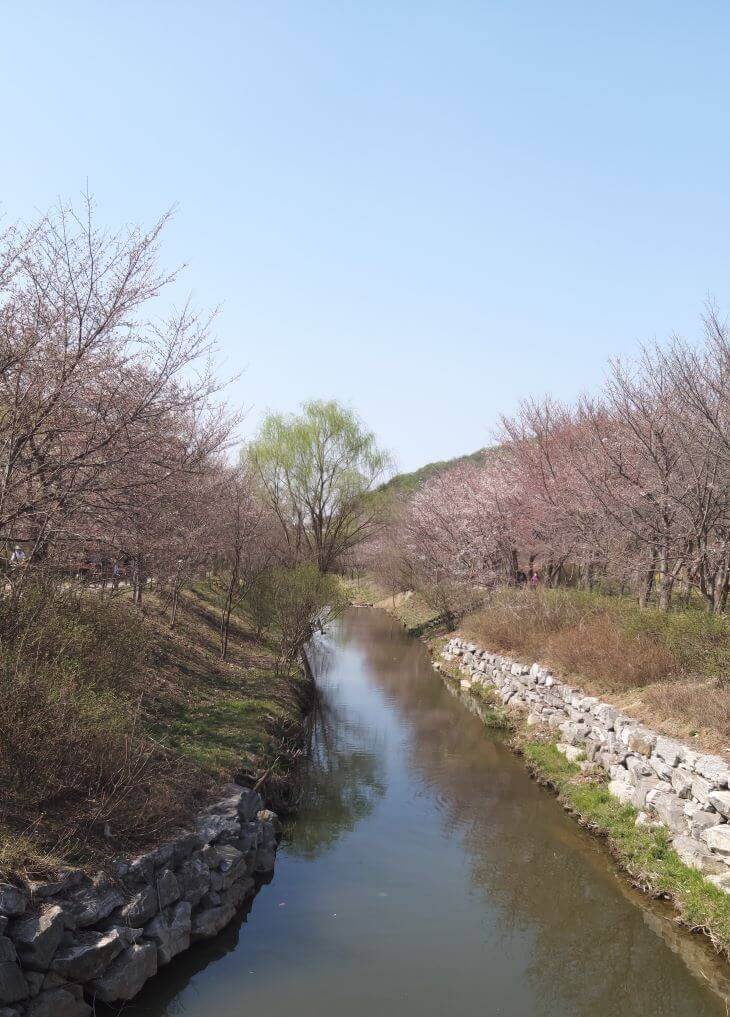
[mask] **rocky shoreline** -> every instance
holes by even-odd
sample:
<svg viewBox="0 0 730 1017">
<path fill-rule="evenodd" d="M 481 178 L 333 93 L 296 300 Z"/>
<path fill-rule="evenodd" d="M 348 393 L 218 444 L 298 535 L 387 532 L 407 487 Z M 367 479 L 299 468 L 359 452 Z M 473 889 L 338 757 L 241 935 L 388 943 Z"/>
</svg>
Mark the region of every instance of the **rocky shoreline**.
<svg viewBox="0 0 730 1017">
<path fill-rule="evenodd" d="M 441 657 L 448 662 L 456 662 L 464 676 L 460 686 L 465 693 L 484 687 L 494 690 L 506 708 L 525 711 L 527 725 L 544 725 L 556 732 L 558 750 L 574 762 L 603 769 L 609 777 L 608 789 L 615 798 L 638 809 L 636 823 L 666 827 L 674 850 L 685 865 L 700 872 L 707 880 L 724 893 L 730 894 L 730 764 L 720 757 L 698 752 L 683 743 L 663 736 L 622 713 L 616 708 L 560 680 L 538 662 L 529 665 L 487 651 L 455 636 L 445 644 Z"/>
<path fill-rule="evenodd" d="M 110 872 L 91 877 L 78 870 L 67 870 L 55 883 L 0 883 L 0 1017 L 89 1017 L 96 1001 L 121 1002 L 131 999 L 159 969 L 195 942 L 216 936 L 234 917 L 240 907 L 255 894 L 260 881 L 273 872 L 279 835 L 279 822 L 255 791 L 229 784 L 223 798 L 204 810 L 193 826 L 154 850 L 133 859 L 116 861 Z"/>
</svg>

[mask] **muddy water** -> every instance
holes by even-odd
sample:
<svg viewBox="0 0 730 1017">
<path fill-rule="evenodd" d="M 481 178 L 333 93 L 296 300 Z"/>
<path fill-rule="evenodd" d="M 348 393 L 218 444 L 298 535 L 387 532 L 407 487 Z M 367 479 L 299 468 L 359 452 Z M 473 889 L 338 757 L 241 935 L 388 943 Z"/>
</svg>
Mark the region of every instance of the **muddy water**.
<svg viewBox="0 0 730 1017">
<path fill-rule="evenodd" d="M 677 930 L 668 914 L 633 894 L 615 873 L 601 846 L 565 815 L 549 794 L 530 781 L 521 763 L 442 685 L 422 647 L 381 612 L 354 609 L 317 645 L 314 664 L 323 701 L 312 734 L 312 756 L 305 804 L 281 849 L 274 881 L 260 891 L 247 918 L 210 943 L 196 947 L 164 970 L 124 1012 L 127 1017 L 233 1017 L 296 1014 L 300 1017 L 431 1017 L 616 1017 L 713 1017 L 726 1014 L 727 969 L 710 955 L 700 939 Z"/>
</svg>

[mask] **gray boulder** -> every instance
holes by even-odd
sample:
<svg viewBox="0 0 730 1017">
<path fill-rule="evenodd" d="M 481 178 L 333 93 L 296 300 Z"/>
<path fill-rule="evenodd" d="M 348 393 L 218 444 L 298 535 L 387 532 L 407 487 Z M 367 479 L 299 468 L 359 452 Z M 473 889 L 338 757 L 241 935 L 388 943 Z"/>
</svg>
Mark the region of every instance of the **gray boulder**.
<svg viewBox="0 0 730 1017">
<path fill-rule="evenodd" d="M 712 783 L 704 777 L 696 775 L 693 779 L 692 784 L 692 796 L 704 805 L 709 805 L 709 797 L 710 793 L 713 789 Z"/>
<path fill-rule="evenodd" d="M 177 878 L 171 869 L 164 869 L 158 878 L 156 885 L 159 905 L 159 909 L 163 910 L 171 904 L 179 900 L 181 893 Z"/>
<path fill-rule="evenodd" d="M 726 762 L 719 757 L 708 755 L 699 755 L 694 762 L 694 770 L 703 777 L 712 783 L 714 787 L 722 788 L 727 787 L 730 780 L 730 768 Z"/>
<path fill-rule="evenodd" d="M 0 1004 L 17 1002 L 28 997 L 29 993 L 29 986 L 18 963 L 16 951 L 14 946 L 10 939 L 0 935 Z"/>
<path fill-rule="evenodd" d="M 276 846 L 263 846 L 257 850 L 254 867 L 254 871 L 259 874 L 266 874 L 271 872 L 275 869 L 276 850 Z"/>
<path fill-rule="evenodd" d="M 219 870 L 221 878 L 221 885 L 216 889 L 226 889 L 243 876 L 246 875 L 246 860 L 244 854 L 233 846 L 227 845 L 221 845 L 219 848 Z"/>
<path fill-rule="evenodd" d="M 62 895 L 74 890 L 88 882 L 88 878 L 82 870 L 74 869 L 67 869 L 56 881 L 48 882 L 29 880 L 25 881 L 32 901 L 38 901 Z"/>
<path fill-rule="evenodd" d="M 194 856 L 183 865 L 178 873 L 178 879 L 184 900 L 189 902 L 194 906 L 199 903 L 210 888 L 210 870 L 203 860 L 199 857 Z"/>
<path fill-rule="evenodd" d="M 608 789 L 611 795 L 619 800 L 623 804 L 633 804 L 635 790 L 634 786 L 623 780 L 611 780 L 608 785 Z"/>
<path fill-rule="evenodd" d="M 237 837 L 240 832 L 240 824 L 238 816 L 212 815 L 203 817 L 197 820 L 195 826 L 196 832 L 204 843 L 212 843 L 226 837 Z"/>
<path fill-rule="evenodd" d="M 125 899 L 118 890 L 111 886 L 106 878 L 102 876 L 97 879 L 91 887 L 82 889 L 64 902 L 64 909 L 73 919 L 77 928 L 83 928 L 94 925 L 106 918 L 114 911 L 125 904 Z"/>
<path fill-rule="evenodd" d="M 625 761 L 625 765 L 630 774 L 630 781 L 635 784 L 637 780 L 642 777 L 651 777 L 654 772 L 648 764 L 645 758 L 637 755 L 628 755 Z"/>
<path fill-rule="evenodd" d="M 119 955 L 125 946 L 125 942 L 116 929 L 107 933 L 86 932 L 77 934 L 73 944 L 60 947 L 51 963 L 51 969 L 71 980 L 83 983 L 95 978 Z"/>
<path fill-rule="evenodd" d="M 222 893 L 221 898 L 222 905 L 232 907 L 237 910 L 248 896 L 249 897 L 254 891 L 255 887 L 255 883 L 253 879 L 249 877 L 243 877 Z"/>
<path fill-rule="evenodd" d="M 14 941 L 17 953 L 24 966 L 36 971 L 46 971 L 61 941 L 65 928 L 64 912 L 58 905 L 46 908 L 38 914 L 20 918 L 13 922 L 9 930 L 9 935 Z"/>
<path fill-rule="evenodd" d="M 159 910 L 157 893 L 153 887 L 145 885 L 120 909 L 117 920 L 121 923 L 133 926 L 142 926 L 152 918 Z"/>
<path fill-rule="evenodd" d="M 657 737 L 654 749 L 654 754 L 671 767 L 675 767 L 681 760 L 683 756 L 683 748 L 681 744 L 671 739 L 660 736 Z"/>
<path fill-rule="evenodd" d="M 595 707 L 594 714 L 607 730 L 613 728 L 615 720 L 618 716 L 618 710 L 615 708 L 607 704 L 600 704 Z"/>
<path fill-rule="evenodd" d="M 173 867 L 178 867 L 191 857 L 191 855 L 203 845 L 197 834 L 189 831 L 181 831 L 172 843 L 173 852 L 172 857 Z"/>
<path fill-rule="evenodd" d="M 712 882 L 716 887 L 725 893 L 730 895 L 730 870 L 725 865 L 725 872 L 715 875 L 708 875 L 708 881 Z"/>
<path fill-rule="evenodd" d="M 129 947 L 115 959 L 103 975 L 92 982 L 90 988 L 96 998 L 108 1003 L 129 1000 L 136 996 L 147 980 L 157 973 L 157 946 L 151 942 L 144 942 Z"/>
<path fill-rule="evenodd" d="M 123 876 L 125 884 L 132 888 L 139 888 L 145 885 L 151 885 L 154 878 L 154 858 L 149 854 L 145 854 L 139 856 L 128 864 L 122 863 L 121 868 L 117 871 Z"/>
<path fill-rule="evenodd" d="M 45 976 L 43 972 L 29 970 L 25 967 L 24 972 L 29 989 L 29 993 L 31 997 L 37 996 L 43 986 Z"/>
<path fill-rule="evenodd" d="M 169 914 L 159 915 L 152 920 L 144 929 L 144 936 L 155 943 L 157 950 L 157 960 L 159 967 L 167 964 L 178 954 L 187 949 L 190 945 L 192 924 L 191 919 L 191 905 L 187 902 L 180 902 Z"/>
<path fill-rule="evenodd" d="M 688 824 L 683 805 L 674 793 L 658 792 L 650 792 L 647 796 L 646 801 L 659 819 L 674 834 L 684 834 L 688 832 Z"/>
<path fill-rule="evenodd" d="M 711 827 L 702 833 L 702 838 L 710 849 L 723 857 L 730 858 L 730 824 L 722 824 Z"/>
<path fill-rule="evenodd" d="M 258 791 L 253 791 L 245 790 L 242 795 L 238 807 L 238 814 L 244 823 L 249 823 L 256 818 L 256 813 L 263 808 L 263 802 Z"/>
<path fill-rule="evenodd" d="M 702 839 L 702 835 L 704 831 L 721 823 L 721 818 L 718 814 L 700 810 L 695 812 L 690 819 L 690 834 L 696 839 Z"/>
<path fill-rule="evenodd" d="M 719 874 L 727 871 L 727 866 L 704 846 L 692 837 L 680 835 L 673 838 L 673 847 L 679 857 L 684 864 L 705 874 Z"/>
<path fill-rule="evenodd" d="M 89 1017 L 92 1013 L 92 1008 L 84 1001 L 80 986 L 70 986 L 43 992 L 31 1001 L 26 1012 L 26 1017 Z"/>
<path fill-rule="evenodd" d="M 644 809 L 647 803 L 647 796 L 653 792 L 663 789 L 669 789 L 670 785 L 651 777 L 639 777 L 635 782 L 635 789 L 633 799 L 633 803 L 637 809 Z"/>
<path fill-rule="evenodd" d="M 231 905 L 218 905 L 201 911 L 194 915 L 192 920 L 191 937 L 193 941 L 210 938 L 218 934 L 231 920 L 235 913 L 235 908 Z"/>
<path fill-rule="evenodd" d="M 656 742 L 656 735 L 648 729 L 641 728 L 637 728 L 633 730 L 627 729 L 623 729 L 621 733 L 621 738 L 627 745 L 631 752 L 646 757 L 650 756 Z"/>
<path fill-rule="evenodd" d="M 692 776 L 688 771 L 680 768 L 675 768 L 672 772 L 670 779 L 673 789 L 680 799 L 690 799 L 692 791 Z"/>
<path fill-rule="evenodd" d="M 718 813 L 726 818 L 730 818 L 730 790 L 712 790 L 709 794 L 709 803 L 716 809 Z"/>
<path fill-rule="evenodd" d="M 27 904 L 27 899 L 25 894 L 19 889 L 11 884 L 5 883 L 0 883 L 0 913 L 8 917 L 20 916 L 25 912 Z"/>
</svg>

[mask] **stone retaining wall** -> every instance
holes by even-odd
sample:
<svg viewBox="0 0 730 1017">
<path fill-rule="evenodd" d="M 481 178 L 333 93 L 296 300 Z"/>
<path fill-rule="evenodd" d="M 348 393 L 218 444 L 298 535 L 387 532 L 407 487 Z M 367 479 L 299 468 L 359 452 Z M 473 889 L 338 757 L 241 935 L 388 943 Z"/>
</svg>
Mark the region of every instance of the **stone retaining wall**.
<svg viewBox="0 0 730 1017">
<path fill-rule="evenodd" d="M 637 824 L 661 823 L 668 828 L 675 850 L 685 864 L 702 872 L 708 880 L 730 894 L 730 766 L 720 757 L 699 753 L 686 745 L 650 730 L 614 707 L 560 681 L 548 669 L 535 662 L 532 667 L 489 652 L 455 636 L 447 644 L 441 654 L 446 661 L 457 661 L 466 677 L 460 683 L 465 692 L 476 686 L 493 687 L 506 706 L 527 711 L 527 724 L 544 724 L 554 729 L 559 739 L 557 748 L 570 759 L 603 768 L 610 775 L 609 790 L 620 801 L 632 804 L 638 811 Z"/>
<path fill-rule="evenodd" d="M 277 846 L 278 822 L 275 814 L 264 809 L 259 793 L 229 784 L 224 799 L 209 807 L 190 829 L 146 855 L 116 863 L 111 874 L 89 878 L 80 871 L 69 869 L 57 883 L 0 883 L 0 1017 L 88 1017 L 95 1001 L 115 1002 L 131 999 L 157 970 L 196 941 L 215 936 L 256 892 L 256 877 L 272 873 Z"/>
</svg>

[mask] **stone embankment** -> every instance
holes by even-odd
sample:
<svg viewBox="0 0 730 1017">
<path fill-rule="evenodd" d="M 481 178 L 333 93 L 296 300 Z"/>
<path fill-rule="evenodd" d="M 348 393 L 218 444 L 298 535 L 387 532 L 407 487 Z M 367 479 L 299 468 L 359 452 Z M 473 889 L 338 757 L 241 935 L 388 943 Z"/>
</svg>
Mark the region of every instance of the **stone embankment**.
<svg viewBox="0 0 730 1017">
<path fill-rule="evenodd" d="M 134 859 L 117 861 L 110 873 L 90 878 L 80 871 L 69 870 L 56 883 L 0 883 L 0 1017 L 88 1017 L 96 1000 L 112 1003 L 132 999 L 157 970 L 196 941 L 216 936 L 257 889 L 257 878 L 273 871 L 278 840 L 278 822 L 275 814 L 264 809 L 259 793 L 230 784 L 225 790 L 226 797 L 201 814 L 192 828 L 155 850 Z"/>
<path fill-rule="evenodd" d="M 466 677 L 460 682 L 464 692 L 480 686 L 493 688 L 505 706 L 527 711 L 527 724 L 542 724 L 556 731 L 558 749 L 571 760 L 602 768 L 609 776 L 609 791 L 619 800 L 638 809 L 637 824 L 663 824 L 668 830 L 675 850 L 685 864 L 699 871 L 716 886 L 730 895 L 730 764 L 720 757 L 699 753 L 686 745 L 650 730 L 608 703 L 604 703 L 563 682 L 538 663 L 529 666 L 489 652 L 455 636 L 445 645 L 442 655 L 446 661 L 457 661 Z"/>
</svg>

